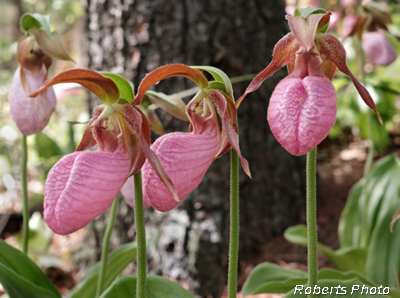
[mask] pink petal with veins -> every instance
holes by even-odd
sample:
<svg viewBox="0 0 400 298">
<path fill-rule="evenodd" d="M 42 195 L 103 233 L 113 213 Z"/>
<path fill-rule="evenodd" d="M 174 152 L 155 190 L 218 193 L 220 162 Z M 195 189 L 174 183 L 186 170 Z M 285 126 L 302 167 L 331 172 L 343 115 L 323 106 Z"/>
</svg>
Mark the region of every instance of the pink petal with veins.
<svg viewBox="0 0 400 298">
<path fill-rule="evenodd" d="M 126 153 L 88 152 L 76 152 L 65 156 L 60 160 L 56 164 L 49 173 L 45 185 L 44 218 L 47 224 L 54 232 L 64 235 L 71 233 L 83 227 L 103 212 L 111 205 L 127 178 L 130 168 L 130 158 Z"/>
<path fill-rule="evenodd" d="M 130 207 L 134 208 L 134 185 L 133 176 L 132 176 L 130 177 L 129 177 L 121 189 L 121 192 L 123 196 Z M 144 195 L 143 198 L 143 209 L 147 209 L 151 207 L 150 203 L 148 201 Z"/>
<path fill-rule="evenodd" d="M 197 131 L 197 134 L 191 133 L 173 133 L 167 134 L 157 139 L 150 148 L 159 156 L 166 172 L 173 183 L 181 201 L 199 185 L 205 173 L 219 150 L 221 139 L 219 127 L 216 117 L 213 116 L 205 121 L 202 131 Z M 144 195 L 155 209 L 164 212 L 168 211 L 176 207 L 180 203 L 175 201 L 171 193 L 157 175 L 147 160 L 142 168 L 143 178 L 143 191 Z"/>
<path fill-rule="evenodd" d="M 56 106 L 56 99 L 54 90 L 52 87 L 45 91 L 35 98 L 28 97 L 23 88 L 21 83 L 20 66 L 16 71 L 13 77 L 8 96 L 10 105 L 10 110 L 12 118 L 17 125 L 22 134 L 29 135 L 41 132 L 48 122 Z M 39 71 L 34 77 L 29 71 L 25 70 L 24 72 L 26 77 L 29 91 L 31 93 L 39 89 L 45 78 L 46 74 L 43 70 Z"/>
<path fill-rule="evenodd" d="M 310 151 L 325 138 L 334 124 L 336 112 L 337 104 L 335 89 L 330 81 L 324 77 L 307 76 L 302 80 L 298 78 L 288 77 L 281 81 L 275 89 L 271 98 L 268 110 L 268 120 L 272 131 L 279 143 L 290 153 L 294 155 L 303 155 Z"/>
<path fill-rule="evenodd" d="M 397 54 L 392 45 L 388 42 L 383 33 L 376 31 L 371 32 L 367 32 L 363 33 L 362 38 L 362 46 L 366 56 L 372 64 L 382 66 L 386 66 L 391 64 L 397 58 Z"/>
</svg>

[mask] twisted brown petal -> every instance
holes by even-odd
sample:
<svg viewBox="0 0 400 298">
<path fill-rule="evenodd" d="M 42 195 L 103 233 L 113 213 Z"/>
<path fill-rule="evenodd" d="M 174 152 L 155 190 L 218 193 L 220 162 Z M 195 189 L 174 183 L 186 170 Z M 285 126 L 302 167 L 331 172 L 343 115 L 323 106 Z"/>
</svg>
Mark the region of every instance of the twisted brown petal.
<svg viewBox="0 0 400 298">
<path fill-rule="evenodd" d="M 318 34 L 316 40 L 317 46 L 319 50 L 322 59 L 334 63 L 338 68 L 342 72 L 349 76 L 352 80 L 357 90 L 364 101 L 371 109 L 373 109 L 377 117 L 382 125 L 382 120 L 379 114 L 376 109 L 375 103 L 367 90 L 354 76 L 347 67 L 346 62 L 346 54 L 345 50 L 343 46 L 337 38 L 329 34 Z"/>
</svg>

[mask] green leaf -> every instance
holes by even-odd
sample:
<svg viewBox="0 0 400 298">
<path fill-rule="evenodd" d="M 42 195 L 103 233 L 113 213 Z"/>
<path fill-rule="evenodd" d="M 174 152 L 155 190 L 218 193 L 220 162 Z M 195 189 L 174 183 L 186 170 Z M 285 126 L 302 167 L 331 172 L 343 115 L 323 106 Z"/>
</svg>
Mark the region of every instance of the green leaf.
<svg viewBox="0 0 400 298">
<path fill-rule="evenodd" d="M 362 215 L 359 206 L 363 188 L 363 181 L 360 181 L 351 188 L 345 207 L 342 212 L 340 217 L 338 229 L 338 233 L 340 245 L 342 248 L 349 247 L 356 247 L 360 246 L 361 236 L 361 219 Z"/>
<path fill-rule="evenodd" d="M 42 254 L 47 253 L 50 245 L 50 243 L 53 233 L 48 227 L 45 222 L 42 216 L 39 212 L 34 212 L 29 220 L 29 226 L 30 230 L 29 232 L 28 243 L 29 251 L 35 252 L 35 254 L 42 253 Z M 22 247 L 23 239 L 23 233 L 18 231 L 15 235 L 18 245 Z"/>
<path fill-rule="evenodd" d="M 398 158 L 394 156 L 388 156 L 379 160 L 375 165 L 370 174 L 367 190 L 367 198 L 362 197 L 362 189 L 364 180 L 359 181 L 352 189 L 345 207 L 341 215 L 339 223 L 339 239 L 342 247 L 368 247 L 371 238 L 379 222 L 386 217 L 390 208 L 399 201 L 400 183 L 400 166 Z"/>
<path fill-rule="evenodd" d="M 358 272 L 364 275 L 365 269 L 365 263 L 367 255 L 367 250 L 363 248 L 354 248 L 350 247 L 344 248 L 334 251 L 328 247 L 318 242 L 318 251 L 325 257 L 338 269 L 344 271 L 349 271 L 353 270 Z M 300 245 L 307 246 L 307 230 L 305 225 L 298 225 L 293 227 L 289 227 L 284 233 L 285 239 L 292 243 Z"/>
<path fill-rule="evenodd" d="M 370 286 L 374 286 L 376 285 L 359 273 L 354 271 L 344 272 L 336 270 L 326 268 L 322 268 L 318 273 L 318 280 L 330 279 L 341 280 L 348 280 L 352 279 L 357 278 L 364 284 Z"/>
<path fill-rule="evenodd" d="M 134 92 L 132 87 L 130 83 L 123 77 L 119 75 L 111 73 L 104 72 L 100 72 L 100 74 L 113 80 L 116 85 L 118 88 L 120 94 L 120 98 L 125 100 L 129 103 L 133 102 L 134 96 Z"/>
<path fill-rule="evenodd" d="M 165 278 L 158 276 L 151 275 L 147 275 L 146 280 L 146 298 L 194 298 L 194 296 L 178 284 Z M 102 294 L 100 298 L 136 298 L 136 276 L 128 276 L 124 275 L 117 278 L 113 284 Z"/>
<path fill-rule="evenodd" d="M 308 6 L 304 8 L 297 8 L 295 12 L 295 16 L 301 16 L 302 18 L 306 18 L 311 14 L 325 14 L 327 13 L 324 9 L 311 7 L 312 6 Z"/>
<path fill-rule="evenodd" d="M 110 286 L 115 279 L 126 267 L 136 256 L 137 250 L 137 246 L 136 242 L 132 242 L 122 246 L 110 253 L 108 258 L 106 274 L 104 282 L 104 289 Z M 82 281 L 77 285 L 73 289 L 68 297 L 71 298 L 79 298 L 83 297 L 88 298 L 93 298 L 96 296 L 96 292 L 98 279 L 101 267 L 101 262 L 97 262 L 87 273 Z M 153 234 L 147 241 L 146 245 L 150 245 L 156 240 L 157 236 Z"/>
<path fill-rule="evenodd" d="M 366 295 L 365 289 L 362 295 L 361 292 L 363 285 L 368 287 L 370 289 L 372 288 L 362 282 L 357 278 L 354 278 L 349 280 L 333 279 L 328 279 L 320 280 L 317 286 L 316 291 L 320 290 L 318 297 L 351 297 L 355 298 L 374 297 L 378 296 L 378 290 L 375 286 L 376 295 L 370 294 Z M 308 297 L 305 294 L 306 285 L 297 285 L 297 291 L 293 289 L 287 293 L 284 297 L 285 298 Z M 392 289 L 386 289 L 385 294 L 389 290 L 390 294 L 392 291 Z M 380 291 L 382 292 L 385 286 L 383 286 Z M 301 293 L 299 290 L 302 288 Z M 337 287 L 340 286 L 340 289 Z M 344 290 L 346 291 L 344 294 Z M 336 292 L 339 291 L 339 293 Z"/>
<path fill-rule="evenodd" d="M 258 265 L 250 274 L 247 279 L 243 287 L 242 291 L 244 296 L 253 294 L 270 293 L 285 293 L 294 287 L 298 284 L 303 284 L 307 282 L 307 273 L 303 271 L 295 269 L 285 269 L 275 264 L 270 263 L 266 262 Z"/>
<path fill-rule="evenodd" d="M 44 158 L 48 159 L 54 156 L 62 155 L 63 153 L 61 149 L 54 140 L 53 140 L 45 134 L 41 132 L 35 135 L 35 144 L 38 154 L 38 156 Z"/>
<path fill-rule="evenodd" d="M 50 28 L 50 15 L 44 15 L 37 13 L 25 13 L 21 18 L 20 22 L 22 29 L 28 32 L 31 29 L 39 29 L 43 28 L 46 32 L 49 37 L 52 38 L 52 36 Z"/>
<path fill-rule="evenodd" d="M 305 225 L 298 225 L 287 228 L 284 233 L 284 238 L 288 241 L 295 244 L 305 246 L 307 246 L 308 243 L 307 238 L 307 229 Z"/>
<path fill-rule="evenodd" d="M 193 68 L 206 71 L 208 72 L 214 77 L 216 81 L 223 83 L 225 85 L 225 89 L 224 94 L 225 93 L 234 100 L 233 91 L 233 89 L 231 81 L 227 75 L 221 70 L 215 67 L 207 66 L 194 66 Z"/>
<path fill-rule="evenodd" d="M 265 263 L 256 267 L 250 274 L 243 288 L 243 296 L 267 293 L 280 293 L 289 292 L 288 294 L 293 293 L 296 286 L 302 285 L 306 285 L 308 279 L 306 273 L 295 269 L 285 269 L 272 263 Z M 360 281 L 359 285 L 365 285 L 369 287 L 376 287 L 378 286 L 359 273 L 354 271 L 348 272 L 341 272 L 341 271 L 324 268 L 318 272 L 318 286 L 321 288 L 328 285 L 326 284 L 334 280 L 337 284 L 334 286 L 350 284 L 350 288 L 346 286 L 351 292 L 352 285 L 351 281 L 356 280 Z M 390 291 L 390 297 L 399 298 L 399 294 L 398 291 L 392 288 Z M 300 272 L 301 277 L 296 274 L 296 270 Z M 298 296 L 299 292 L 295 295 Z M 349 295 L 343 296 L 348 297 Z"/>
<path fill-rule="evenodd" d="M 385 126 L 380 124 L 378 120 L 374 118 L 369 122 L 369 115 L 370 111 L 368 111 L 359 115 L 358 126 L 360 130 L 361 136 L 365 139 L 371 139 L 373 140 L 376 150 L 381 151 L 385 150 L 388 146 L 389 134 Z M 372 138 L 370 134 L 370 123 L 372 123 L 373 134 Z"/>
<path fill-rule="evenodd" d="M 390 209 L 386 214 L 386 216 L 379 221 L 370 241 L 369 246 L 368 255 L 366 263 L 366 276 L 371 280 L 377 284 L 381 284 L 393 287 L 397 286 L 395 275 L 394 266 L 399 273 L 400 271 L 400 226 L 395 226 L 392 234 L 389 227 L 393 215 L 400 206 L 400 201 L 398 200 Z"/>
<path fill-rule="evenodd" d="M 365 264 L 367 257 L 368 250 L 365 248 L 342 248 L 338 250 L 334 251 L 327 247 L 323 246 L 319 244 L 318 250 L 338 269 L 342 271 L 355 271 L 361 274 L 365 274 Z"/>
<path fill-rule="evenodd" d="M 0 241 L 0 282 L 8 294 L 12 298 L 61 298 L 60 294 L 51 282 L 37 265 L 22 252 L 12 247 L 3 241 Z"/>
</svg>

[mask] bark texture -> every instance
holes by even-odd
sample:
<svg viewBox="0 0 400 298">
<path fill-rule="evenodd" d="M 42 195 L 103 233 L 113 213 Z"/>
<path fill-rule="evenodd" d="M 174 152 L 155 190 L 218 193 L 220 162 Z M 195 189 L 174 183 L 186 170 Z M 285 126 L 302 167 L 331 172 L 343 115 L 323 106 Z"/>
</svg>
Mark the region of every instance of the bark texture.
<svg viewBox="0 0 400 298">
<path fill-rule="evenodd" d="M 288 30 L 284 16 L 284 1 L 240 0 L 151 0 L 86 0 L 86 33 L 82 40 L 88 52 L 87 68 L 115 72 L 132 81 L 136 87 L 147 73 L 162 65 L 173 63 L 183 63 L 189 65 L 212 65 L 220 68 L 231 77 L 259 72 L 271 61 L 273 46 Z M 153 211 L 147 211 L 148 222 L 146 226 L 149 233 L 157 231 L 159 235 L 157 243 L 149 248 L 150 272 L 188 281 L 191 290 L 202 297 L 219 297 L 224 290 L 226 283 L 229 225 L 229 153 L 213 163 L 199 187 L 185 199 L 178 209 L 164 214 Z M 281 70 L 255 93 L 248 95 L 239 110 L 240 143 L 243 155 L 248 159 L 253 177 L 251 181 L 242 171 L 240 188 L 241 206 L 241 230 L 240 259 L 244 260 L 261 250 L 262 245 L 283 232 L 286 227 L 297 223 L 305 204 L 305 158 L 291 156 L 277 143 L 270 130 L 266 118 L 268 102 L 274 87 L 286 74 L 286 70 Z M 122 201 L 113 240 L 117 243 L 134 239 L 133 213 Z M 157 84 L 155 90 L 171 94 L 194 86 L 188 80 L 181 78 L 172 78 Z M 167 131 L 188 130 L 188 124 L 159 112 Z M 235 84 L 234 89 L 237 98 L 243 93 L 250 81 Z M 90 104 L 91 109 L 98 103 L 93 98 Z"/>
</svg>

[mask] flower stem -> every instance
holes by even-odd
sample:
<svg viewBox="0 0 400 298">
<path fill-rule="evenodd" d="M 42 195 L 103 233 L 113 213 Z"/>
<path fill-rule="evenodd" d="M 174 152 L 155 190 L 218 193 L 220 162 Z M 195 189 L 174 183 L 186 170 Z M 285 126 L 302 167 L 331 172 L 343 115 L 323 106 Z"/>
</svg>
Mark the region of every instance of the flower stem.
<svg viewBox="0 0 400 298">
<path fill-rule="evenodd" d="M 308 286 L 314 289 L 314 286 L 317 285 L 318 263 L 317 236 L 316 208 L 316 147 L 307 154 L 307 227 L 308 249 Z M 315 297 L 317 296 L 312 294 L 308 297 Z"/>
<path fill-rule="evenodd" d="M 135 215 L 136 236 L 137 240 L 137 277 L 136 298 L 146 298 L 146 268 L 147 264 L 146 251 L 146 241 L 145 228 L 143 206 L 142 181 L 141 171 L 140 171 L 134 175 L 134 191 L 135 209 L 134 207 Z"/>
<path fill-rule="evenodd" d="M 236 298 L 237 290 L 237 268 L 238 260 L 239 238 L 239 158 L 238 154 L 235 150 L 231 149 L 231 181 L 230 210 L 230 234 L 229 257 L 228 280 L 228 298 Z"/>
<path fill-rule="evenodd" d="M 28 159 L 27 148 L 27 136 L 23 135 L 23 149 L 22 172 L 22 176 L 23 198 L 23 251 L 26 255 L 28 251 L 29 229 L 29 219 L 30 215 L 29 208 L 28 194 L 27 181 L 27 163 Z"/>
<path fill-rule="evenodd" d="M 117 195 L 117 196 L 114 200 L 111 207 L 108 226 L 107 226 L 103 241 L 102 253 L 101 262 L 101 267 L 97 285 L 96 298 L 100 297 L 104 289 L 104 282 L 106 274 L 108 257 L 108 254 L 110 238 L 112 232 L 116 217 L 118 203 L 119 199 L 119 195 Z"/>
<path fill-rule="evenodd" d="M 364 182 L 362 190 L 363 208 L 362 216 L 361 233 L 360 245 L 363 247 L 367 247 L 369 240 L 368 234 L 366 233 L 367 227 L 368 207 L 367 209 L 368 201 L 367 188 L 368 188 L 370 172 L 372 165 L 374 154 L 375 149 L 374 144 L 373 118 L 370 110 L 368 109 L 367 113 L 369 130 L 369 135 L 370 145 L 368 148 L 368 153 L 366 161 L 364 166 L 364 170 L 363 174 Z M 365 86 L 366 75 L 364 67 L 365 63 L 365 54 L 362 47 L 362 41 L 358 39 L 359 43 L 360 56 L 361 70 L 361 81 Z"/>
</svg>

